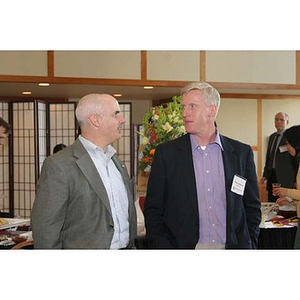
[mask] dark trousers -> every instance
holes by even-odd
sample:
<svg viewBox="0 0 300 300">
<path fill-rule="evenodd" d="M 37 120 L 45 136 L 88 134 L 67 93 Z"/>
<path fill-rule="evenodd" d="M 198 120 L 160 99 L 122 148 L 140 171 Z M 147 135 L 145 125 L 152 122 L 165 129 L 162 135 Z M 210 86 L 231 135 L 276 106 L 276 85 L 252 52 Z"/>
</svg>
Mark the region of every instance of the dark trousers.
<svg viewBox="0 0 300 300">
<path fill-rule="evenodd" d="M 274 196 L 272 192 L 273 186 L 272 188 L 272 183 L 276 183 L 277 181 L 276 173 L 275 169 L 271 169 L 270 174 L 267 179 L 267 183 L 268 197 L 268 202 L 277 202 L 275 201 L 279 198 L 278 196 Z"/>
</svg>

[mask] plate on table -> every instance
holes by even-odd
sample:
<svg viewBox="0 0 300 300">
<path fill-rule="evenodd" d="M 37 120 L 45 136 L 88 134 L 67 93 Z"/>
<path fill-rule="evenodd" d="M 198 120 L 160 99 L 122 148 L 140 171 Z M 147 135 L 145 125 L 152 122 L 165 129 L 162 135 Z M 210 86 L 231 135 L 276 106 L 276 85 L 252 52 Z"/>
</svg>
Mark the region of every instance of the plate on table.
<svg viewBox="0 0 300 300">
<path fill-rule="evenodd" d="M 10 229 L 16 228 L 23 225 L 30 224 L 30 219 L 12 218 L 0 218 L 0 230 L 5 229 L 12 228 Z"/>
</svg>

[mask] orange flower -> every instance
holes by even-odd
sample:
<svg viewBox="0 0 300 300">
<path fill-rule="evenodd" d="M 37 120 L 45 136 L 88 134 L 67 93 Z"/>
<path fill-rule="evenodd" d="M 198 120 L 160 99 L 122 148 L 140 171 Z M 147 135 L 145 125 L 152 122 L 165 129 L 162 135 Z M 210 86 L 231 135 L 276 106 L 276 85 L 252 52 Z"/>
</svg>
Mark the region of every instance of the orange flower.
<svg viewBox="0 0 300 300">
<path fill-rule="evenodd" d="M 141 160 L 142 162 L 147 164 L 152 165 L 153 159 L 152 157 L 143 157 Z"/>
<path fill-rule="evenodd" d="M 154 156 L 155 150 L 155 148 L 152 148 L 149 153 L 151 156 Z"/>
</svg>

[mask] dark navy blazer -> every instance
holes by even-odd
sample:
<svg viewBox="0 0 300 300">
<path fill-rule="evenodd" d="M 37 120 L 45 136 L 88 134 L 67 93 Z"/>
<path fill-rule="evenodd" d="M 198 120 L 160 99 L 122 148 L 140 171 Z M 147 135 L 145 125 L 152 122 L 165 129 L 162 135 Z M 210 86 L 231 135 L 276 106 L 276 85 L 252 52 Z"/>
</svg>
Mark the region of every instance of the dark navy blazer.
<svg viewBox="0 0 300 300">
<path fill-rule="evenodd" d="M 199 218 L 197 194 L 192 155 L 190 136 L 186 134 L 178 139 L 159 145 L 156 150 L 148 184 L 145 206 L 145 220 L 147 239 L 150 248 L 194 249 L 199 239 Z M 226 191 L 226 215 L 227 223 L 225 249 L 253 249 L 257 248 L 261 215 L 257 176 L 251 147 L 240 142 L 221 135 L 221 142 L 224 149 L 223 157 Z M 244 196 L 231 192 L 234 175 L 239 175 L 247 179 Z"/>
</svg>

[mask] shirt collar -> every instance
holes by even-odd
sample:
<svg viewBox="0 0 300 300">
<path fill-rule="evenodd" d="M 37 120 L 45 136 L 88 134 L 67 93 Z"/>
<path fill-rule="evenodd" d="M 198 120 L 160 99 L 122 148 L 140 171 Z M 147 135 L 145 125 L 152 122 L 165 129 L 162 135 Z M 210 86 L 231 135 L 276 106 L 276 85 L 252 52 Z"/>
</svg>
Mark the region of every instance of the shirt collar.
<svg viewBox="0 0 300 300">
<path fill-rule="evenodd" d="M 281 130 L 283 131 L 277 131 L 276 134 L 277 134 L 281 136 L 282 136 L 285 131 L 286 130 Z"/>
<path fill-rule="evenodd" d="M 109 159 L 116 153 L 116 150 L 110 145 L 108 145 L 106 149 L 106 153 L 104 153 L 103 149 L 99 147 L 90 141 L 84 138 L 80 135 L 78 137 L 80 141 L 88 152 L 94 154 L 98 155 L 100 153 L 104 155 Z"/>
<path fill-rule="evenodd" d="M 216 129 L 216 136 L 214 141 L 209 143 L 210 144 L 215 144 L 219 145 L 219 146 L 223 152 L 224 150 L 221 142 L 220 135 L 218 129 Z M 191 145 L 193 150 L 197 149 L 200 146 L 197 141 L 194 135 L 192 134 L 190 134 Z"/>
</svg>

